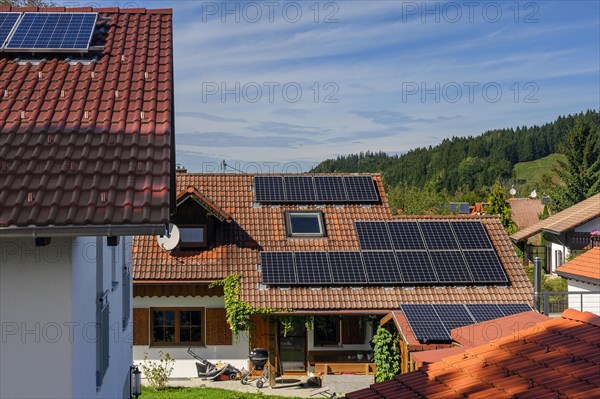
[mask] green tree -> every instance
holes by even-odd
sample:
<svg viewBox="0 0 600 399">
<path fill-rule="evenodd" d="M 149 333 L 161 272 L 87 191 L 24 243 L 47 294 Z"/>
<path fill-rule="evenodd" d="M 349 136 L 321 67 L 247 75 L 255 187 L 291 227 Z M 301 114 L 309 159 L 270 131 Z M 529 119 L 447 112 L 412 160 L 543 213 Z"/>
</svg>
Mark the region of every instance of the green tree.
<svg viewBox="0 0 600 399">
<path fill-rule="evenodd" d="M 449 196 L 445 190 L 437 191 L 435 182 L 431 181 L 426 183 L 424 188 L 405 184 L 400 184 L 388 191 L 388 198 L 393 212 L 400 211 L 404 214 L 417 215 L 426 215 L 448 213 L 447 206 L 449 202 Z"/>
<path fill-rule="evenodd" d="M 559 211 L 567 208 L 595 194 L 600 192 L 600 125 L 599 116 L 587 117 L 583 115 L 576 120 L 575 126 L 568 133 L 560 151 L 566 156 L 566 161 L 559 160 L 555 170 L 560 179 L 561 183 L 555 186 L 552 191 L 552 207 L 554 211 Z"/>
<path fill-rule="evenodd" d="M 502 187 L 499 182 L 496 182 L 488 199 L 489 206 L 486 212 L 493 215 L 498 215 L 503 226 L 508 234 L 512 234 L 517 230 L 516 225 L 512 219 L 510 207 L 506 200 L 504 189 Z"/>
</svg>

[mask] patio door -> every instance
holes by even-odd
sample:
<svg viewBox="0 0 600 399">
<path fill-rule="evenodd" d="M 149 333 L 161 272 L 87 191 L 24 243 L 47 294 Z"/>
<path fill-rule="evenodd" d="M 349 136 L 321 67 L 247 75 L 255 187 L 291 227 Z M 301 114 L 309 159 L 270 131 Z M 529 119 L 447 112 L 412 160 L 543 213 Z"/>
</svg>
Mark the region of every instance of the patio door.
<svg viewBox="0 0 600 399">
<path fill-rule="evenodd" d="M 284 334 L 284 329 L 281 323 L 279 325 L 279 355 L 281 371 L 284 372 L 304 372 L 307 370 L 306 365 L 306 328 L 303 321 L 293 322 L 291 329 L 289 329 Z"/>
</svg>

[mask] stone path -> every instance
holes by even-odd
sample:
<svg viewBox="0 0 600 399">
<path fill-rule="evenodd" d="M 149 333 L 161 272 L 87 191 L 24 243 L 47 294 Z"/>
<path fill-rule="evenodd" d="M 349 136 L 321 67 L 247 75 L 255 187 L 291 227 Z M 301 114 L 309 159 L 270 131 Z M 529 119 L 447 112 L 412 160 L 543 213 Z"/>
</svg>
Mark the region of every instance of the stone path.
<svg viewBox="0 0 600 399">
<path fill-rule="evenodd" d="M 240 381 L 206 381 L 198 378 L 182 379 L 171 379 L 169 385 L 173 386 L 190 387 L 204 387 L 217 388 L 245 392 L 257 393 L 261 392 L 266 395 L 273 395 L 289 397 L 311 398 L 311 393 L 319 388 L 306 385 L 307 376 L 289 377 L 289 380 L 301 381 L 301 386 L 271 388 L 267 387 L 260 389 L 253 385 L 242 385 Z M 366 388 L 373 383 L 373 376 L 367 375 L 325 375 L 323 378 L 323 386 L 328 386 L 331 392 L 335 392 L 340 396 L 348 392 Z M 314 397 L 318 399 L 324 399 L 318 395 Z"/>
</svg>

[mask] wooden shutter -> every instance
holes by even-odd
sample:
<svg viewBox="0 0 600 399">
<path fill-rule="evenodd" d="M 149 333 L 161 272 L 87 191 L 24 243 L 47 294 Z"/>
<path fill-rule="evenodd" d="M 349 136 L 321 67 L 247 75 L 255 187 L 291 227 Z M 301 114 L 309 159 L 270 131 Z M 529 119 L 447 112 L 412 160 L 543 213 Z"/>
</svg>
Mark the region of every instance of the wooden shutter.
<svg viewBox="0 0 600 399">
<path fill-rule="evenodd" d="M 227 321 L 225 309 L 219 308 L 206 308 L 206 345 L 232 345 L 232 332 Z"/>
<path fill-rule="evenodd" d="M 149 308 L 133 308 L 133 345 L 149 345 Z"/>
<path fill-rule="evenodd" d="M 364 344 L 366 336 L 365 331 L 365 320 L 361 320 L 361 316 L 342 316 L 342 344 Z"/>
</svg>

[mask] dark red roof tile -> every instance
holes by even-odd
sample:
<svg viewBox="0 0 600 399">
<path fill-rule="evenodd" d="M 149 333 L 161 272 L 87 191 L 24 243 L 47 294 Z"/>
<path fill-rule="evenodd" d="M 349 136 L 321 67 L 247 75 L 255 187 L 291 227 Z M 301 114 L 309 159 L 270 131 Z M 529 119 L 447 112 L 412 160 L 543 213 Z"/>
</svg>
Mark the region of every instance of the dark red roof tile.
<svg viewBox="0 0 600 399">
<path fill-rule="evenodd" d="M 28 55 L 18 55 L 22 61 L 17 61 L 14 54 L 4 53 L 0 55 L 0 203 L 0 227 L 143 224 L 165 224 L 169 221 L 170 175 L 173 138 L 171 95 L 173 91 L 172 72 L 172 19 L 170 10 L 66 8 L 56 7 L 43 9 L 2 7 L 3 11 L 71 12 L 75 11 L 98 12 L 109 21 L 99 21 L 98 26 L 107 28 L 104 48 L 92 62 L 70 64 L 63 56 L 47 55 L 45 60 L 36 65 L 28 60 Z M 135 166 L 139 161 L 143 167 Z"/>
</svg>

